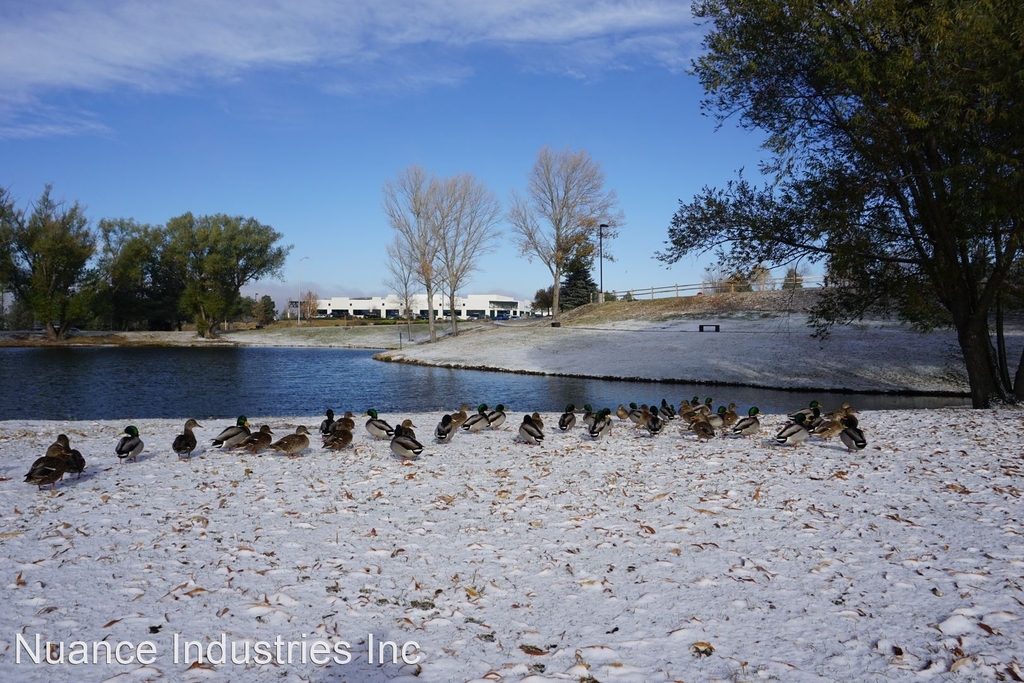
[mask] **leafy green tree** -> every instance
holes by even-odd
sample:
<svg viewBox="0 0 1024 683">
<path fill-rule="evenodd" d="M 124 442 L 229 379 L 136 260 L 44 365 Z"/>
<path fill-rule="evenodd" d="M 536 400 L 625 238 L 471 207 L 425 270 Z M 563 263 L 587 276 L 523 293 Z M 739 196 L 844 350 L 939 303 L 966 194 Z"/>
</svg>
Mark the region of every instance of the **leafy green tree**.
<svg viewBox="0 0 1024 683">
<path fill-rule="evenodd" d="M 164 254 L 168 241 L 168 234 L 162 226 L 141 225 L 133 219 L 102 219 L 98 226 L 100 242 L 99 267 L 102 282 L 94 313 L 105 319 L 112 329 L 142 329 L 163 330 L 180 327 L 181 315 L 178 311 L 178 304 L 183 288 L 179 278 L 173 276 L 173 268 L 164 262 Z"/>
<path fill-rule="evenodd" d="M 746 270 L 758 262 L 773 267 L 805 262 L 825 262 L 826 282 L 814 320 L 821 335 L 833 324 L 855 320 L 870 308 L 893 311 L 923 329 L 946 323 L 956 329 L 975 407 L 1024 398 L 1024 363 L 1019 364 L 1015 379 L 993 346 L 989 320 L 1008 291 L 1024 247 L 1024 85 L 1023 4 L 1009 0 L 877 0 L 839 5 L 799 0 L 697 0 L 693 13 L 711 25 L 695 69 L 708 95 L 703 105 L 721 121 L 737 115 L 742 127 L 767 131 L 766 149 L 771 155 L 761 169 L 771 180 L 759 188 L 741 177 L 723 189 L 706 188 L 690 202 L 681 202 L 669 229 L 668 249 L 658 257 L 672 263 L 686 254 L 721 250 L 733 266 Z"/>
<path fill-rule="evenodd" d="M 549 285 L 547 288 L 537 289 L 535 296 L 531 306 L 534 312 L 542 312 L 546 311 L 550 313 L 553 306 L 553 285 Z"/>
<path fill-rule="evenodd" d="M 291 248 L 276 245 L 283 235 L 251 218 L 234 217 L 221 214 L 197 217 L 187 213 L 170 220 L 167 225 L 168 241 L 165 250 L 165 264 L 177 272 L 182 289 L 179 305 L 181 310 L 192 315 L 201 336 L 214 337 L 217 322 L 227 319 L 236 309 L 240 296 L 239 289 L 249 282 L 267 277 L 280 277 L 286 257 Z"/>
<path fill-rule="evenodd" d="M 91 300 L 95 290 L 94 273 L 88 267 L 95 250 L 96 241 L 82 207 L 76 202 L 69 206 L 51 199 L 52 186 L 48 184 L 28 215 L 15 207 L 6 190 L 0 196 L 0 275 L 17 298 L 44 324 L 48 337 L 53 340 L 65 339 L 72 324 L 77 324 L 89 318 Z"/>
</svg>

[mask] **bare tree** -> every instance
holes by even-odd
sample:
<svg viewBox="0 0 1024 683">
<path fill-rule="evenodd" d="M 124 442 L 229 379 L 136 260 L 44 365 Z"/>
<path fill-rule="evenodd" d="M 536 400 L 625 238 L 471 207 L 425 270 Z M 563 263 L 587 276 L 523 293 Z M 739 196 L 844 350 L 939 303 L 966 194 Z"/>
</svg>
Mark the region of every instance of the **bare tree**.
<svg viewBox="0 0 1024 683">
<path fill-rule="evenodd" d="M 525 196 L 513 190 L 508 217 L 516 235 L 521 254 L 531 261 L 536 257 L 549 269 L 553 279 L 553 319 L 557 319 L 563 266 L 585 250 L 591 252 L 595 249 L 594 240 L 600 228 L 603 240 L 614 238 L 624 219 L 622 212 L 617 209 L 617 198 L 614 191 L 604 189 L 605 176 L 599 164 L 584 150 L 574 151 L 568 148 L 556 151 L 545 145 L 539 152 L 536 161 L 528 176 L 528 184 Z M 606 250 L 602 258 L 612 260 Z"/>
<path fill-rule="evenodd" d="M 706 294 L 718 294 L 728 292 L 729 288 L 728 282 L 732 273 L 728 270 L 727 266 L 720 262 L 716 262 L 705 267 L 702 279 L 702 291 Z"/>
<path fill-rule="evenodd" d="M 412 342 L 412 334 L 411 321 L 413 317 L 412 304 L 415 293 L 413 288 L 415 281 L 412 261 L 405 249 L 405 245 L 400 235 L 396 235 L 394 240 L 386 248 L 387 260 L 385 265 L 389 275 L 383 280 L 383 284 L 396 294 L 402 306 L 402 314 L 406 321 L 408 339 Z"/>
<path fill-rule="evenodd" d="M 751 270 L 748 276 L 748 279 L 754 291 L 767 291 L 774 288 L 774 282 L 771 277 L 771 270 L 760 264 L 756 264 Z"/>
<path fill-rule="evenodd" d="M 436 190 L 437 180 L 428 177 L 426 170 L 415 164 L 401 172 L 395 181 L 386 181 L 383 188 L 383 206 L 390 225 L 395 230 L 416 281 L 426 290 L 430 342 L 436 341 L 435 321 L 433 300 L 438 278 L 437 270 L 438 240 L 431 214 L 431 202 Z"/>
<path fill-rule="evenodd" d="M 433 212 L 439 247 L 438 254 L 441 281 L 449 303 L 452 334 L 457 336 L 456 292 L 468 282 L 469 275 L 479 268 L 479 257 L 494 248 L 494 243 L 498 236 L 494 228 L 501 218 L 502 208 L 500 202 L 489 189 L 470 174 L 461 174 L 445 179 L 438 183 Z"/>
<path fill-rule="evenodd" d="M 311 290 L 308 290 L 303 297 L 301 302 L 303 317 L 308 321 L 317 315 L 319 301 L 319 297 L 317 293 Z"/>
</svg>

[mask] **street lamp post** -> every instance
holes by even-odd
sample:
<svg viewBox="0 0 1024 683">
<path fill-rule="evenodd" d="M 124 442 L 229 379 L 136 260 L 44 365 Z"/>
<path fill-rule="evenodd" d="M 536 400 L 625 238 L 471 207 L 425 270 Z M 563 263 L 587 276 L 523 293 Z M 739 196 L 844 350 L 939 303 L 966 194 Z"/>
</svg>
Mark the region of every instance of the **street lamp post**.
<svg viewBox="0 0 1024 683">
<path fill-rule="evenodd" d="M 309 259 L 310 257 L 306 256 L 301 258 L 298 264 L 298 286 L 299 292 L 298 305 L 297 328 L 301 325 L 302 302 L 301 274 L 301 267 L 302 261 Z"/>
<path fill-rule="evenodd" d="M 605 300 L 605 297 L 603 285 L 603 233 L 604 229 L 610 226 L 604 222 L 599 225 L 599 290 L 598 303 L 604 304 Z"/>
</svg>

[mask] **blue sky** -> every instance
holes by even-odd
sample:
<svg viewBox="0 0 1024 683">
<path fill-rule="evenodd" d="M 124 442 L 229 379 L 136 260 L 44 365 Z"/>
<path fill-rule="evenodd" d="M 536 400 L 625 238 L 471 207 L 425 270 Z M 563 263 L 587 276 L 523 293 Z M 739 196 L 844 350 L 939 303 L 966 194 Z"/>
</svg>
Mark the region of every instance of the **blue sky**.
<svg viewBox="0 0 1024 683">
<path fill-rule="evenodd" d="M 686 260 L 669 269 L 651 257 L 662 245 L 679 199 L 688 200 L 705 185 L 721 186 L 743 168 L 752 176 L 762 155 L 759 136 L 728 124 L 720 129 L 700 111 L 701 87 L 685 70 L 700 50 L 701 33 L 686 2 L 663 0 L 608 1 L 468 0 L 286 2 L 265 0 L 238 3 L 150 0 L 132 2 L 43 0 L 0 5 L 0 181 L 25 207 L 51 182 L 56 197 L 84 204 L 91 219 L 126 217 L 158 225 L 186 211 L 251 216 L 279 230 L 293 247 L 282 281 L 255 282 L 243 292 L 296 297 L 301 257 L 302 287 L 326 296 L 384 294 L 384 249 L 392 235 L 381 209 L 382 185 L 412 163 L 438 175 L 471 172 L 505 202 L 512 188 L 522 188 L 540 147 L 586 149 L 602 167 L 627 219 L 618 240 L 606 245 L 617 261 L 603 264 L 607 290 L 699 282 L 705 261 Z M 528 297 L 551 282 L 545 266 L 521 258 L 503 223 L 498 249 L 484 259 L 466 290 Z"/>
</svg>

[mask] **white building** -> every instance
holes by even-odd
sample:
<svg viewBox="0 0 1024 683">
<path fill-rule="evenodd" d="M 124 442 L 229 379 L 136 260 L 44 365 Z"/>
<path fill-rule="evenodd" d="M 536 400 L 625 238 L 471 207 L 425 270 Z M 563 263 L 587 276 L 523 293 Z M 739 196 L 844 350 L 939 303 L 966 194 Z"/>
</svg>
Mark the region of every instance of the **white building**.
<svg viewBox="0 0 1024 683">
<path fill-rule="evenodd" d="M 384 297 L 336 297 L 318 300 L 317 315 L 321 317 L 336 318 L 346 317 L 396 319 L 405 317 L 405 307 L 397 295 L 391 294 Z M 527 316 L 531 310 L 530 302 L 517 300 L 508 296 L 496 294 L 470 294 L 456 297 L 456 315 L 462 319 L 477 318 L 496 318 L 500 316 Z M 426 294 L 413 295 L 410 304 L 412 317 L 426 318 L 428 314 Z M 434 296 L 434 316 L 439 319 L 450 314 L 447 297 Z M 297 312 L 297 302 L 291 301 L 289 305 L 289 318 L 294 308 Z"/>
</svg>

